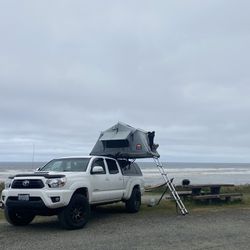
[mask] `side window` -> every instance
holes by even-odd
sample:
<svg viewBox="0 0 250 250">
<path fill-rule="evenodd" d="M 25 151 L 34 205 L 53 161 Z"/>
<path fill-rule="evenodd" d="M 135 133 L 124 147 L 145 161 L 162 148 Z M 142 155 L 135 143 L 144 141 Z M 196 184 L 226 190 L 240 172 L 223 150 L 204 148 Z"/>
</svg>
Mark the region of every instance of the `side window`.
<svg viewBox="0 0 250 250">
<path fill-rule="evenodd" d="M 119 173 L 119 172 L 116 161 L 115 160 L 107 159 L 106 160 L 108 166 L 108 170 L 110 174 L 115 174 Z"/>
<path fill-rule="evenodd" d="M 103 168 L 103 172 L 94 173 L 97 174 L 106 174 L 106 168 L 105 170 L 104 160 L 101 158 L 97 158 L 99 159 L 95 159 L 92 163 L 91 172 L 92 174 L 92 169 L 96 166 L 102 167 Z"/>
<path fill-rule="evenodd" d="M 135 163 L 121 161 L 119 162 L 121 167 L 122 167 L 122 171 L 123 175 L 128 176 L 142 176 L 142 173 L 138 165 Z"/>
</svg>

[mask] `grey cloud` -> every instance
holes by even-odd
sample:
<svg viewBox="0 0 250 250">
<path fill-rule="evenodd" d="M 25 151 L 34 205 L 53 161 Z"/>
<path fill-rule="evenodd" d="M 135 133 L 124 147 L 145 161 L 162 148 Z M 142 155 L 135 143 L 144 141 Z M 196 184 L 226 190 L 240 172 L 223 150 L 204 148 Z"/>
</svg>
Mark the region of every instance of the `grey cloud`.
<svg viewBox="0 0 250 250">
<path fill-rule="evenodd" d="M 160 152 L 164 160 L 177 161 L 249 161 L 250 135 L 248 131 L 250 102 L 249 97 L 249 75 L 248 68 L 250 55 L 249 44 L 250 35 L 249 30 L 250 19 L 248 14 L 249 4 L 245 1 L 195 1 L 182 2 L 162 1 L 75 1 L 71 3 L 67 1 L 16 1 L 14 6 L 7 2 L 1 3 L 0 16 L 0 103 L 0 160 L 20 160 L 30 159 L 32 145 L 36 144 L 36 159 L 48 159 L 57 155 L 74 154 L 88 154 L 100 132 L 118 121 L 124 121 L 134 126 L 150 130 L 156 130 L 156 139 L 160 144 Z"/>
</svg>

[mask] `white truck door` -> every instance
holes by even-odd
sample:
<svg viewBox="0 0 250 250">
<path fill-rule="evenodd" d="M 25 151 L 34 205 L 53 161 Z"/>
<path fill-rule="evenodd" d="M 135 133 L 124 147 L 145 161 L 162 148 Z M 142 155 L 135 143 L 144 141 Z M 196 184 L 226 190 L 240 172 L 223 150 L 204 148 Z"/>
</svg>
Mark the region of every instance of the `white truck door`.
<svg viewBox="0 0 250 250">
<path fill-rule="evenodd" d="M 116 160 L 106 158 L 105 160 L 107 165 L 108 172 L 109 186 L 108 193 L 109 191 L 109 196 L 113 199 L 121 199 L 123 195 L 125 187 L 124 186 L 124 182 L 122 174 L 119 166 Z"/>
<path fill-rule="evenodd" d="M 92 192 L 92 198 L 91 200 L 93 203 L 97 202 L 99 203 L 104 202 L 110 200 L 110 198 L 108 194 L 110 183 L 105 165 L 104 160 L 103 158 L 97 158 L 95 159 L 94 159 L 91 165 L 90 176 L 91 180 Z M 98 173 L 93 173 L 92 171 L 95 166 L 98 166 L 103 168 L 103 171 Z"/>
</svg>

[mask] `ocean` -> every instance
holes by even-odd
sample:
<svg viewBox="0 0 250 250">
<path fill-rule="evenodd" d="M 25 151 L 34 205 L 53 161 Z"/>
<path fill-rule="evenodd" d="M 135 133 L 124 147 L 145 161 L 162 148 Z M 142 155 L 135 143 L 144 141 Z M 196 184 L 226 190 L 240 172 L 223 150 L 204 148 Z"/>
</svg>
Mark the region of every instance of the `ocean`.
<svg viewBox="0 0 250 250">
<path fill-rule="evenodd" d="M 164 168 L 168 174 L 169 178 L 174 178 L 174 185 L 180 185 L 183 179 L 189 179 L 191 184 L 214 184 L 218 183 L 223 184 L 233 184 L 237 185 L 246 184 L 250 184 L 250 163 L 179 163 L 163 163 Z M 32 172 L 36 169 L 44 165 L 44 162 L 36 162 L 32 163 L 22 162 L 0 162 L 0 182 L 6 180 L 10 176 L 21 173 L 27 173 Z M 146 185 L 155 185 L 163 183 L 164 181 L 157 168 L 153 162 L 141 162 L 137 161 L 142 171 L 145 178 Z"/>
</svg>

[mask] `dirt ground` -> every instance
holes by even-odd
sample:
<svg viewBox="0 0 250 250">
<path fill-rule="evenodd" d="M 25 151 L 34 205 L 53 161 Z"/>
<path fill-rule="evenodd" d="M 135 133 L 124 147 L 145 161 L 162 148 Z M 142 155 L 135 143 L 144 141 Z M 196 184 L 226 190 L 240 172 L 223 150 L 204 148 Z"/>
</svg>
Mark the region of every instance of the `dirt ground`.
<svg viewBox="0 0 250 250">
<path fill-rule="evenodd" d="M 145 209 L 137 214 L 127 214 L 123 205 L 101 207 L 92 212 L 91 219 L 84 229 L 71 231 L 61 229 L 56 217 L 39 217 L 29 225 L 24 227 L 15 227 L 8 224 L 3 220 L 0 221 L 0 247 L 2 250 L 7 249 L 38 249 L 120 249 L 215 249 L 245 249 L 250 249 L 249 223 L 250 219 L 250 208 L 241 209 L 239 208 L 214 209 L 203 211 L 193 211 L 186 216 L 177 215 L 174 211 L 168 211 L 163 209 L 159 210 L 157 208 Z"/>
</svg>

